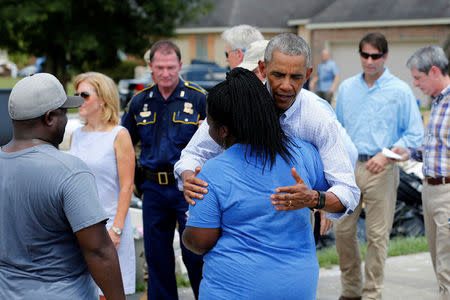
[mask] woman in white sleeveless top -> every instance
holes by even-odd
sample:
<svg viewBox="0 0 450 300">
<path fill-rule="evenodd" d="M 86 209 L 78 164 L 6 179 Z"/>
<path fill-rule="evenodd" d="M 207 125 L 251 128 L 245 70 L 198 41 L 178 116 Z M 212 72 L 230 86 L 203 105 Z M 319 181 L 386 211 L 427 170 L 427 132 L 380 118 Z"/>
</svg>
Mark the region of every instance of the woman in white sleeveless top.
<svg viewBox="0 0 450 300">
<path fill-rule="evenodd" d="M 80 158 L 88 165 L 95 175 L 100 201 L 109 217 L 106 227 L 118 253 L 125 293 L 132 295 L 135 291 L 135 257 L 134 242 L 131 221 L 128 211 L 133 190 L 134 170 L 135 165 L 133 145 L 128 131 L 123 127 L 118 125 L 119 119 L 119 100 L 117 88 L 112 79 L 100 73 L 89 72 L 76 76 L 74 83 L 77 93 L 85 99 L 84 103 L 79 109 L 79 114 L 85 125 L 75 130 L 72 136 L 70 153 Z M 100 299 L 105 299 L 100 289 L 99 288 Z"/>
</svg>

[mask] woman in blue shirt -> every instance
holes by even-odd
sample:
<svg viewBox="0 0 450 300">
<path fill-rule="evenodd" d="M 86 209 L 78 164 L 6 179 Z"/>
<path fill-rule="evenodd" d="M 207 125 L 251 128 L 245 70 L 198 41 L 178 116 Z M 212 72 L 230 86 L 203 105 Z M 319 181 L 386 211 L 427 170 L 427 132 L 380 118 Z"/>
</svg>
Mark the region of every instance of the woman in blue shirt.
<svg viewBox="0 0 450 300">
<path fill-rule="evenodd" d="M 327 189 L 320 157 L 316 149 L 310 144 L 299 139 L 289 139 L 283 132 L 279 123 L 278 114 L 272 98 L 264 86 L 252 72 L 236 67 L 227 75 L 227 79 L 213 88 L 208 95 L 207 106 L 207 120 L 211 137 L 226 150 L 220 155 L 208 161 L 197 176 L 209 183 L 209 191 L 202 200 L 196 201 L 196 206 L 190 206 L 186 230 L 183 235 L 184 246 L 196 253 L 204 255 L 203 277 L 200 287 L 200 299 L 315 299 L 318 279 L 318 265 L 310 220 L 310 211 L 307 206 L 320 208 L 322 192 L 310 191 L 317 194 L 317 200 L 310 203 L 301 203 L 285 200 L 270 200 L 277 187 L 304 183 L 306 188 L 322 191 Z M 331 197 L 323 209 L 332 212 L 341 212 L 345 209 L 336 197 Z M 284 176 L 290 169 L 294 178 Z"/>
</svg>

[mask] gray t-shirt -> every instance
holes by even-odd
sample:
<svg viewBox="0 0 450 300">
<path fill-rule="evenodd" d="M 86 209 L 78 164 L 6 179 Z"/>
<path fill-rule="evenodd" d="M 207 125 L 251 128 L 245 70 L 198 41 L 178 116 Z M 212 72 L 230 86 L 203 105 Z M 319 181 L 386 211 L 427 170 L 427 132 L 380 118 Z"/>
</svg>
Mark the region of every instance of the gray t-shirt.
<svg viewBox="0 0 450 300">
<path fill-rule="evenodd" d="M 12 153 L 7 153 L 0 150 L 0 299 L 98 299 L 98 295 L 74 233 L 82 229 L 106 220 L 107 216 L 99 204 L 94 175 L 80 159 L 62 152 L 49 145 L 40 145 Z"/>
</svg>

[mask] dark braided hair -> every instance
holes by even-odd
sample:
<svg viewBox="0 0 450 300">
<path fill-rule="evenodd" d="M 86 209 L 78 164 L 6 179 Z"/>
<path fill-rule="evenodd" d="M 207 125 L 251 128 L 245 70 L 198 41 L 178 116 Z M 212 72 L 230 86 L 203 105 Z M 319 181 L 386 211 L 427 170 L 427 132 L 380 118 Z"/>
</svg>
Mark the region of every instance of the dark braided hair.
<svg viewBox="0 0 450 300">
<path fill-rule="evenodd" d="M 257 158 L 262 160 L 263 165 L 263 171 L 269 160 L 271 169 L 278 153 L 287 163 L 293 163 L 295 160 L 289 150 L 294 145 L 285 134 L 281 127 L 279 120 L 279 116 L 273 98 L 262 83 L 253 72 L 247 70 L 242 68 L 235 68 L 227 74 L 226 80 L 220 83 L 211 89 L 208 95 L 207 104 L 207 113 L 216 128 L 224 125 L 228 127 L 229 132 L 236 142 L 246 145 L 246 159 L 249 150 L 251 156 L 254 152 Z"/>
</svg>

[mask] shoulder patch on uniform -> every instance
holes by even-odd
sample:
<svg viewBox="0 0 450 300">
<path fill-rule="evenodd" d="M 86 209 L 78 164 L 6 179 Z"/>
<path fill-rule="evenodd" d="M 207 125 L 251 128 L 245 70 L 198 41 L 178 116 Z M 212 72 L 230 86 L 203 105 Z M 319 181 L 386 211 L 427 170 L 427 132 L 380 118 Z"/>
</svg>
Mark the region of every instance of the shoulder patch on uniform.
<svg viewBox="0 0 450 300">
<path fill-rule="evenodd" d="M 196 90 L 204 94 L 205 95 L 207 95 L 207 91 L 199 85 L 193 82 L 188 81 L 184 81 L 186 82 L 184 83 L 186 87 Z"/>
</svg>

